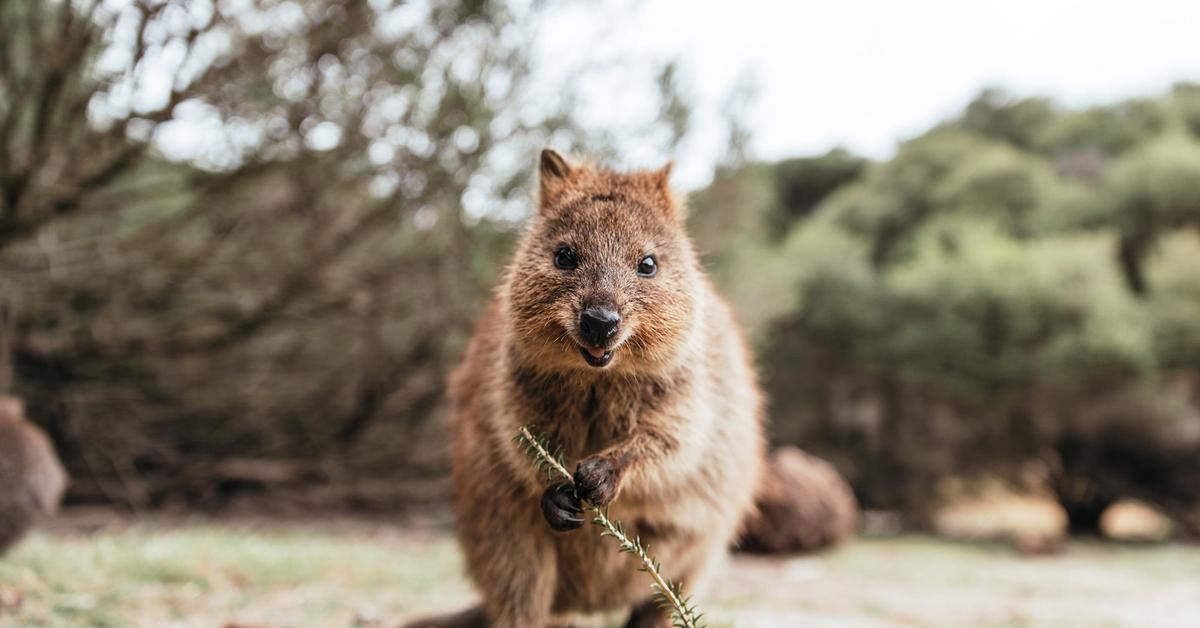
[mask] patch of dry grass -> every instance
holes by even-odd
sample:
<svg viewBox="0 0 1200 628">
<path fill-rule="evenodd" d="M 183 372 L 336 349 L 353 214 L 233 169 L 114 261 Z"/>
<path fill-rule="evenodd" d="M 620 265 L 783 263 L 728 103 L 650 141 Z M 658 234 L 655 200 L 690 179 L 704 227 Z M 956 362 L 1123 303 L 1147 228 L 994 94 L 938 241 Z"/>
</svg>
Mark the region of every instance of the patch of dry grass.
<svg viewBox="0 0 1200 628">
<path fill-rule="evenodd" d="M 381 524 L 327 522 L 310 524 L 177 522 L 120 526 L 89 534 L 38 532 L 0 563 L 0 626 L 317 626 L 394 625 L 416 613 L 457 609 L 472 602 L 453 537 L 443 532 L 404 530 Z M 750 628 L 790 626 L 1195 626 L 1200 619 L 1200 546 L 1073 543 L 1063 556 L 1032 558 L 1020 556 L 1005 543 L 958 542 L 926 537 L 860 539 L 819 557 L 782 559 L 736 556 L 709 590 L 696 596 L 715 624 Z"/>
<path fill-rule="evenodd" d="M 407 533 L 384 527 L 353 526 L 349 535 L 291 525 L 278 530 L 258 526 L 202 524 L 197 525 L 139 526 L 88 536 L 35 534 L 12 554 L 0 560 L 0 585 L 8 594 L 8 607 L 0 610 L 0 625 L 77 626 L 343 626 L 405 616 L 418 607 L 466 598 L 470 592 L 461 578 L 457 548 L 448 536 Z"/>
</svg>

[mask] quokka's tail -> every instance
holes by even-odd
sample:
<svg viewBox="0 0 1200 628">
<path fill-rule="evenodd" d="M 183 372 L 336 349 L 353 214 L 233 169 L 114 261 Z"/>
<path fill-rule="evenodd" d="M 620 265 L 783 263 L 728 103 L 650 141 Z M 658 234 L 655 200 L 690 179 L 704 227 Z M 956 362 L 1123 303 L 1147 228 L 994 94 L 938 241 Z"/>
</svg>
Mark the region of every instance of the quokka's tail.
<svg viewBox="0 0 1200 628">
<path fill-rule="evenodd" d="M 488 621 L 482 606 L 476 606 L 465 610 L 448 615 L 443 615 L 418 619 L 405 624 L 401 628 L 488 628 Z"/>
</svg>

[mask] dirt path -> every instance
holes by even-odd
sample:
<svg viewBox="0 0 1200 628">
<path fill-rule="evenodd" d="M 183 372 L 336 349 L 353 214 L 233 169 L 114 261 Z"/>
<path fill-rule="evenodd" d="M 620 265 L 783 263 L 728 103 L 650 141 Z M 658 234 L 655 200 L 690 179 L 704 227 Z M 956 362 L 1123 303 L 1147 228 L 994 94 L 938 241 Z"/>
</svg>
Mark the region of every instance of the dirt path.
<svg viewBox="0 0 1200 628">
<path fill-rule="evenodd" d="M 0 626 L 373 626 L 391 626 L 418 613 L 455 609 L 471 602 L 473 595 L 462 574 L 457 548 L 448 534 L 439 530 L 398 528 L 383 522 L 328 520 L 282 524 L 269 520 L 228 522 L 176 519 L 166 522 L 109 524 L 39 533 L 0 562 Z M 783 559 L 740 556 L 733 558 L 710 589 L 695 596 L 713 628 L 734 625 L 745 628 L 929 626 L 1200 627 L 1200 546 L 1073 543 L 1063 556 L 1024 558 L 1004 544 L 966 543 L 926 537 L 865 538 L 815 557 Z"/>
<path fill-rule="evenodd" d="M 1141 547 L 1075 543 L 1065 555 L 1050 557 L 1023 557 L 1001 544 L 960 543 L 917 536 L 892 539 L 863 539 L 823 556 L 785 560 L 739 557 L 733 561 L 729 576 L 718 589 L 713 604 L 721 609 L 720 615 L 745 628 L 780 626 L 930 626 L 1064 626 L 1200 627 L 1200 548 L 1172 546 Z"/>
</svg>

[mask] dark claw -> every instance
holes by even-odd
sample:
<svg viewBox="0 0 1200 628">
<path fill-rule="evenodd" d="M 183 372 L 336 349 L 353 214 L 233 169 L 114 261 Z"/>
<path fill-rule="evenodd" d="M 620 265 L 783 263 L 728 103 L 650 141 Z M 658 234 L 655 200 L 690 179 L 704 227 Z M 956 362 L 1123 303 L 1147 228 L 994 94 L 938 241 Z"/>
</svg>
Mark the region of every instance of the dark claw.
<svg viewBox="0 0 1200 628">
<path fill-rule="evenodd" d="M 619 479 L 617 470 L 613 463 L 607 458 L 593 457 L 580 462 L 574 474 L 574 478 L 578 496 L 589 503 L 602 507 L 607 505 L 615 498 Z"/>
<path fill-rule="evenodd" d="M 583 525 L 582 512 L 582 505 L 571 483 L 563 483 L 547 488 L 543 495 L 541 501 L 542 511 L 550 527 L 557 531 L 567 531 L 577 529 Z"/>
</svg>

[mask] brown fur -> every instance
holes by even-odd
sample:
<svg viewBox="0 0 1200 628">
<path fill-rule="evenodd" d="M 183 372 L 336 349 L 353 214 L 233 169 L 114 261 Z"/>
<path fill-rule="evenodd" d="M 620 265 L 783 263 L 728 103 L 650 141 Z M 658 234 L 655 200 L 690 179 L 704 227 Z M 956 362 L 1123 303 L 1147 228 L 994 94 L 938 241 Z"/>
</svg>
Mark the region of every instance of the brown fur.
<svg viewBox="0 0 1200 628">
<path fill-rule="evenodd" d="M 483 609 L 490 625 L 505 628 L 546 626 L 569 614 L 635 609 L 630 625 L 666 625 L 663 613 L 646 604 L 650 585 L 633 560 L 590 525 L 567 532 L 552 531 L 538 506 L 547 482 L 512 438 L 520 425 L 527 425 L 563 449 L 567 466 L 594 487 L 593 500 L 611 502 L 609 513 L 647 543 L 669 577 L 696 591 L 708 569 L 721 559 L 751 505 L 763 455 L 759 393 L 739 327 L 704 275 L 682 224 L 683 212 L 668 187 L 669 168 L 624 174 L 590 166 L 572 165 L 551 151 L 543 152 L 539 209 L 519 244 L 501 289 L 482 317 L 460 367 L 452 376 L 450 393 L 454 427 L 452 451 L 459 536 L 470 575 L 483 595 Z M 579 318 L 581 309 L 602 302 L 617 309 L 622 318 L 611 363 L 601 369 L 588 365 L 580 353 Z M 578 267 L 567 271 L 554 265 L 556 247 L 568 244 L 578 255 Z M 658 274 L 648 278 L 637 275 L 639 260 L 651 251 L 657 260 Z"/>
<path fill-rule="evenodd" d="M 66 483 L 66 475 L 48 438 L 40 429 L 25 419 L 22 402 L 13 397 L 0 395 L 0 555 L 21 539 L 27 530 L 40 520 L 56 511 Z"/>
<path fill-rule="evenodd" d="M 738 546 L 744 550 L 761 553 L 811 552 L 836 544 L 855 534 L 857 529 L 858 507 L 853 491 L 838 471 L 827 462 L 793 447 L 781 447 L 772 454 L 756 497 L 756 511 L 748 519 Z"/>
</svg>

